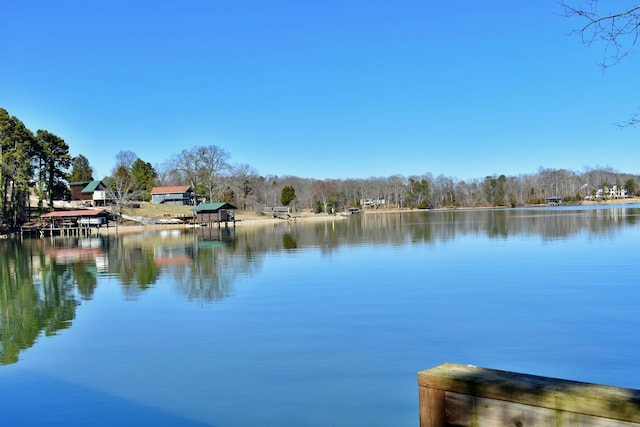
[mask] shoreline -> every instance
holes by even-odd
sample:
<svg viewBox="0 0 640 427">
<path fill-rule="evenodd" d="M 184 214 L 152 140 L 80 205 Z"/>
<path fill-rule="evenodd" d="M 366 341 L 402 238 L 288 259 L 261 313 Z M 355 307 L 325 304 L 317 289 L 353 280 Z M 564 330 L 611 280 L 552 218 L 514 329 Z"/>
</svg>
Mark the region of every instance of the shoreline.
<svg viewBox="0 0 640 427">
<path fill-rule="evenodd" d="M 264 216 L 240 214 L 241 218 L 232 223 L 227 227 L 253 227 L 286 223 L 331 221 L 348 219 L 351 215 L 345 213 L 329 214 L 319 214 L 306 213 L 290 218 L 276 218 L 269 216 Z M 93 229 L 96 235 L 116 235 L 122 233 L 131 233 L 152 230 L 194 229 L 199 227 L 190 224 L 154 224 L 144 225 L 140 224 L 112 226 Z M 361 210 L 358 215 L 369 215 L 393 213 L 425 212 L 430 211 L 446 211 L 451 210 L 455 211 L 489 209 L 513 209 L 508 207 L 447 207 L 432 209 L 393 208 L 389 209 L 382 208 L 373 210 Z M 560 206 L 621 206 L 640 203 L 640 196 L 635 198 L 603 200 L 598 201 L 586 200 L 576 204 L 566 204 Z M 20 234 L 19 230 L 0 232 L 0 238 L 9 238 Z M 530 205 L 523 208 L 547 207 L 551 205 Z"/>
<path fill-rule="evenodd" d="M 634 198 L 618 199 L 613 199 L 600 201 L 590 200 L 585 200 L 580 204 L 585 205 L 617 205 L 636 204 L 640 203 L 640 197 L 632 197 Z"/>
<path fill-rule="evenodd" d="M 229 222 L 226 226 L 221 224 L 219 228 L 237 228 L 254 227 L 279 224 L 285 223 L 312 222 L 335 220 L 344 220 L 349 217 L 338 215 L 320 215 L 316 216 L 303 216 L 295 218 L 289 220 L 280 218 L 264 217 L 252 217 L 236 220 L 235 223 Z M 113 235 L 117 234 L 157 230 L 201 229 L 214 228 L 218 229 L 218 225 L 214 224 L 210 226 L 200 226 L 182 223 L 180 224 L 121 225 L 117 227 L 114 226 L 98 228 L 96 232 L 99 235 Z"/>
<path fill-rule="evenodd" d="M 253 227 L 271 225 L 286 223 L 330 221 L 331 220 L 347 220 L 351 215 L 345 213 L 331 214 L 311 214 L 307 213 L 290 219 L 277 218 L 253 215 L 240 219 L 235 222 L 235 227 Z M 405 208 L 362 210 L 358 215 L 369 215 L 393 213 L 400 213 L 454 210 L 458 211 L 469 210 L 494 209 L 513 209 L 508 207 L 454 207 L 440 208 L 429 210 Z M 184 229 L 199 228 L 195 226 L 187 224 L 155 224 L 151 225 L 129 225 L 119 226 L 119 232 L 128 232 L 161 229 Z M 623 206 L 629 204 L 640 204 L 640 198 L 619 199 L 600 201 L 584 201 L 580 204 L 572 205 L 565 204 L 564 206 L 595 206 L 599 205 L 614 206 L 618 205 Z M 533 205 L 531 206 L 525 206 L 522 208 L 549 207 L 551 205 Z M 115 227 L 110 227 L 108 230 L 115 230 Z M 234 225 L 229 225 L 229 227 L 234 227 Z"/>
</svg>

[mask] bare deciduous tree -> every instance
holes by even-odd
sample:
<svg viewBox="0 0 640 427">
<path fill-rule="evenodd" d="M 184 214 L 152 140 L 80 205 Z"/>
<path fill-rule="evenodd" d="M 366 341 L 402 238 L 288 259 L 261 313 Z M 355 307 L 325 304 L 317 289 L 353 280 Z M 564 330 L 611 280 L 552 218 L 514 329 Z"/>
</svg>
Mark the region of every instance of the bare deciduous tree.
<svg viewBox="0 0 640 427">
<path fill-rule="evenodd" d="M 167 161 L 154 165 L 157 175 L 157 186 L 166 186 L 177 185 L 178 183 L 182 183 L 182 178 L 179 172 L 175 169 L 172 161 Z"/>
<path fill-rule="evenodd" d="M 246 210 L 248 205 L 249 197 L 256 192 L 259 176 L 257 171 L 247 164 L 240 164 L 242 165 L 237 165 L 232 168 L 231 173 L 230 180 L 241 209 Z"/>
<path fill-rule="evenodd" d="M 115 157 L 116 162 L 112 172 L 115 174 L 119 167 L 123 167 L 130 171 L 133 164 L 139 157 L 133 152 L 129 150 L 122 150 L 117 153 Z"/>
<path fill-rule="evenodd" d="M 118 220 L 116 224 L 121 220 L 124 208 L 133 201 L 138 200 L 144 192 L 136 189 L 134 180 L 129 170 L 124 165 L 120 165 L 114 172 L 112 177 L 110 178 L 107 193 L 107 199 L 111 200 L 114 205 L 115 212 L 118 216 Z"/>
<path fill-rule="evenodd" d="M 209 146 L 195 146 L 188 150 L 182 150 L 182 152 L 174 157 L 171 163 L 174 170 L 178 172 L 182 177 L 182 181 L 189 184 L 195 192 L 204 191 L 209 192 L 209 202 L 217 200 L 224 187 L 222 180 L 222 176 L 229 168 L 228 160 L 230 156 L 226 150 L 214 145 Z"/>
<path fill-rule="evenodd" d="M 171 161 L 171 165 L 175 174 L 180 176 L 181 183 L 190 185 L 193 191 L 197 193 L 200 189 L 198 187 L 199 180 L 198 179 L 198 172 L 201 166 L 200 160 L 193 150 L 184 149 L 179 154 L 175 155 Z"/>
<path fill-rule="evenodd" d="M 230 155 L 226 150 L 214 145 L 204 147 L 195 147 L 195 154 L 200 159 L 201 165 L 199 172 L 202 181 L 205 185 L 209 193 L 209 201 L 213 202 L 220 199 L 223 186 L 222 175 L 229 170 L 229 166 L 228 162 Z"/>
</svg>

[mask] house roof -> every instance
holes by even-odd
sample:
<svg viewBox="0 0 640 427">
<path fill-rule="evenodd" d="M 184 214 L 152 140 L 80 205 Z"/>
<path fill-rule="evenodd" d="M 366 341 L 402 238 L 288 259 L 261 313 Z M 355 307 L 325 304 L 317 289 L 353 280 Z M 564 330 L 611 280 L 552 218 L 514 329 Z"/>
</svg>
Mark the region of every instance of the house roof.
<svg viewBox="0 0 640 427">
<path fill-rule="evenodd" d="M 81 193 L 93 193 L 102 183 L 102 182 L 98 180 L 99 181 L 92 181 L 88 182 L 86 186 L 81 190 Z"/>
<path fill-rule="evenodd" d="M 195 212 L 212 211 L 217 211 L 221 209 L 237 209 L 236 207 L 226 202 L 220 202 L 216 203 L 203 203 L 196 206 L 191 210 Z"/>
<path fill-rule="evenodd" d="M 46 218 L 63 217 L 85 217 L 104 216 L 108 215 L 108 211 L 97 209 L 84 209 L 80 210 L 57 211 L 46 213 L 40 216 Z"/>
<path fill-rule="evenodd" d="M 191 187 L 189 186 L 166 186 L 162 187 L 156 187 L 152 188 L 151 193 L 152 194 L 158 194 L 179 193 L 185 193 L 189 191 L 190 191 Z"/>
</svg>

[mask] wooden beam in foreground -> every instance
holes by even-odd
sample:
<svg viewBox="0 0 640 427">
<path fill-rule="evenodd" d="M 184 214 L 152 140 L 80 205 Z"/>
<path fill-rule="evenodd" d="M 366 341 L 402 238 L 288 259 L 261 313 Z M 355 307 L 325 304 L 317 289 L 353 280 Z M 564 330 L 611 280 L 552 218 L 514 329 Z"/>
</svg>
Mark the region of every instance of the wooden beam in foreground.
<svg viewBox="0 0 640 427">
<path fill-rule="evenodd" d="M 640 426 L 640 391 L 601 385 L 495 370 L 464 365 L 446 363 L 418 373 L 421 427 L 476 426 L 519 426 L 569 426 L 624 427 Z"/>
</svg>

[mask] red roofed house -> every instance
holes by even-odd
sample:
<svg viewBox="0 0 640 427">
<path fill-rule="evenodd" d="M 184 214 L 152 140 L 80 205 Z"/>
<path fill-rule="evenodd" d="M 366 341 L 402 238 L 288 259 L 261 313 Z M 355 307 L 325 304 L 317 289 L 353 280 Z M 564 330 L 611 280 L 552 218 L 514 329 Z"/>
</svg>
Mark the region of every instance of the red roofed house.
<svg viewBox="0 0 640 427">
<path fill-rule="evenodd" d="M 164 187 L 154 187 L 151 192 L 152 200 L 152 204 L 190 205 L 192 202 L 193 192 L 190 186 L 166 186 Z"/>
</svg>

